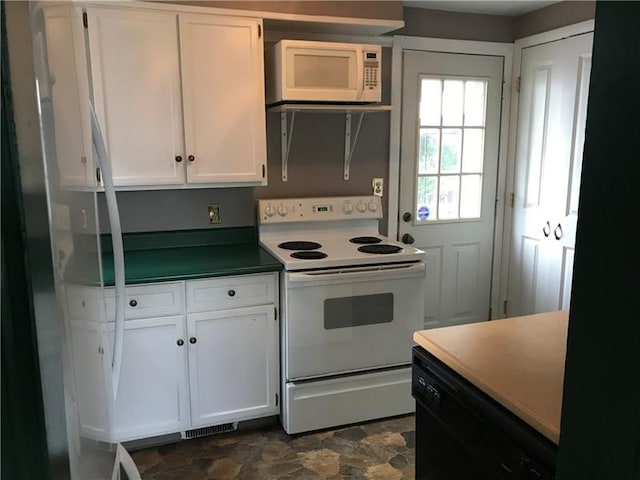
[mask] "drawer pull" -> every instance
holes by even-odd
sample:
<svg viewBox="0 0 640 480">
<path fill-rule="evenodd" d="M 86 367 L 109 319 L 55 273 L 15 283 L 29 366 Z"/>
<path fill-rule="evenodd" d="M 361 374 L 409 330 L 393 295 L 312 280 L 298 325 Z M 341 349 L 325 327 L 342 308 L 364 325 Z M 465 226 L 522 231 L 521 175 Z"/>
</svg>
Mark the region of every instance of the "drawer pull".
<svg viewBox="0 0 640 480">
<path fill-rule="evenodd" d="M 178 339 L 177 341 L 177 345 L 179 346 L 183 346 L 184 344 L 184 343 L 183 339 Z"/>
<path fill-rule="evenodd" d="M 195 344 L 197 341 L 198 340 L 194 337 L 191 337 L 189 340 L 189 341 L 191 344 Z"/>
<path fill-rule="evenodd" d="M 132 307 L 136 307 L 137 305 L 137 301 L 135 299 L 131 299 L 133 300 L 130 300 L 129 305 Z"/>
<path fill-rule="evenodd" d="M 236 294 L 235 290 L 232 289 L 228 291 L 228 294 L 230 297 L 234 297 Z"/>
</svg>

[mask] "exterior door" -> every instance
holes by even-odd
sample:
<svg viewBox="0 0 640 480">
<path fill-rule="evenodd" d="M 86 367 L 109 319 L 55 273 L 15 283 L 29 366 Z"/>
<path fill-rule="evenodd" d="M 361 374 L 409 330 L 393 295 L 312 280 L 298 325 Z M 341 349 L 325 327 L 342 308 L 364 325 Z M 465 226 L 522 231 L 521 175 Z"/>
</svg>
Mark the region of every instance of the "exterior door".
<svg viewBox="0 0 640 480">
<path fill-rule="evenodd" d="M 402 137 L 399 234 L 401 240 L 425 251 L 427 255 L 424 328 L 489 320 L 498 155 L 499 127 L 502 92 L 503 57 L 412 51 L 405 51 L 402 111 Z"/>
<path fill-rule="evenodd" d="M 513 316 L 568 309 L 571 289 L 580 179 L 590 72 L 593 34 L 588 33 L 557 41 L 523 49 L 516 154 L 513 221 L 509 271 L 507 315 Z"/>
</svg>

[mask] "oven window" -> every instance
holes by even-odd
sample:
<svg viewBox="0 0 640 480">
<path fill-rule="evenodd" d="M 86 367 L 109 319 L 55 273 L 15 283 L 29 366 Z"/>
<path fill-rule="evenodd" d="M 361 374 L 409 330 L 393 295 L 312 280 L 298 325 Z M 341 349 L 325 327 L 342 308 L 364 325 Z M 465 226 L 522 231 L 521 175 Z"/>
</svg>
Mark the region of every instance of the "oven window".
<svg viewBox="0 0 640 480">
<path fill-rule="evenodd" d="M 326 299 L 324 301 L 324 328 L 328 330 L 331 329 L 360 326 L 392 322 L 393 318 L 393 293 L 385 293 L 383 294 L 378 294 Z"/>
</svg>

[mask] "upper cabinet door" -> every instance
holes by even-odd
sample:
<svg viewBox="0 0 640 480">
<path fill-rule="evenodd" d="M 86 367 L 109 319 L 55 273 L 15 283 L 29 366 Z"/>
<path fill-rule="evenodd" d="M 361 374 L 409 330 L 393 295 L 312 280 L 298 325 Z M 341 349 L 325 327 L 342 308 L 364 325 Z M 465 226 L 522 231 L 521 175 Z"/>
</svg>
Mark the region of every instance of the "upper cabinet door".
<svg viewBox="0 0 640 480">
<path fill-rule="evenodd" d="M 95 174 L 91 160 L 91 136 L 88 112 L 89 93 L 84 35 L 80 10 L 66 5 L 47 6 L 43 7 L 45 30 L 45 38 L 39 32 L 34 40 L 38 68 L 42 69 L 39 73 L 39 92 L 43 101 L 43 108 L 50 107 L 52 112 L 42 112 L 46 122 L 53 120 L 53 128 L 47 130 L 53 133 L 58 177 L 61 187 L 85 187 L 95 185 Z M 51 102 L 45 102 L 46 97 Z"/>
<path fill-rule="evenodd" d="M 96 113 L 101 125 L 113 171 L 114 185 L 147 185 L 180 184 L 184 183 L 184 162 L 177 159 L 184 156 L 183 148 L 181 88 L 180 79 L 177 14 L 161 12 L 141 12 L 104 8 L 87 8 L 91 65 Z"/>
<path fill-rule="evenodd" d="M 263 44 L 261 33 L 262 25 L 261 20 L 203 15 L 186 15 L 180 15 L 180 30 L 185 133 L 188 183 L 243 183 L 266 184 L 266 143 Z"/>
</svg>

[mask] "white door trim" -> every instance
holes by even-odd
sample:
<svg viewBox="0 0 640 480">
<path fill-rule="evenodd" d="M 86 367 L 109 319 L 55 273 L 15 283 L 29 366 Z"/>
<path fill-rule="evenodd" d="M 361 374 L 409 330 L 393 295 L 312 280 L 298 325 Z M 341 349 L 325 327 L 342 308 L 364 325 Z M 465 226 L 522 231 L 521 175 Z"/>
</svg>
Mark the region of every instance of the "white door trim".
<svg viewBox="0 0 640 480">
<path fill-rule="evenodd" d="M 500 133 L 496 198 L 498 200 L 496 206 L 494 234 L 494 261 L 492 269 L 491 309 L 493 313 L 491 318 L 496 318 L 502 291 L 501 279 L 503 252 L 503 222 L 505 215 L 507 168 L 508 139 L 512 73 L 514 53 L 514 45 L 510 43 L 486 42 L 446 39 L 417 37 L 394 36 L 392 66 L 391 99 L 392 106 L 390 124 L 389 178 L 388 185 L 388 236 L 397 239 L 399 219 L 399 198 L 402 102 L 402 50 L 418 50 L 451 53 L 504 56 L 503 85 L 503 102 L 501 108 Z"/>
<path fill-rule="evenodd" d="M 516 40 L 513 45 L 513 66 L 509 83 L 511 103 L 509 117 L 513 119 L 508 128 L 508 150 L 506 158 L 506 179 L 502 183 L 506 196 L 514 191 L 515 173 L 517 127 L 519 95 L 517 88 L 517 81 L 520 74 L 522 58 L 522 49 L 563 39 L 569 37 L 594 31 L 595 20 L 588 20 L 579 23 L 570 25 Z M 507 292 L 509 273 L 509 262 L 511 242 L 511 231 L 513 219 L 513 209 L 503 209 L 503 218 L 501 222 L 503 236 L 500 242 L 502 258 L 497 258 L 498 252 L 496 248 L 496 263 L 501 265 L 499 272 L 494 266 L 494 274 L 499 273 L 498 278 L 494 276 L 492 294 L 500 294 L 494 311 L 494 318 L 501 318 L 505 316 L 502 306 L 507 299 Z M 505 203 L 510 199 L 505 196 Z"/>
</svg>

